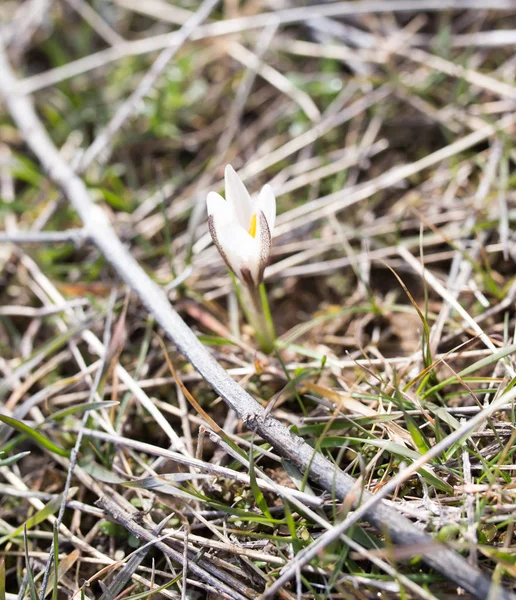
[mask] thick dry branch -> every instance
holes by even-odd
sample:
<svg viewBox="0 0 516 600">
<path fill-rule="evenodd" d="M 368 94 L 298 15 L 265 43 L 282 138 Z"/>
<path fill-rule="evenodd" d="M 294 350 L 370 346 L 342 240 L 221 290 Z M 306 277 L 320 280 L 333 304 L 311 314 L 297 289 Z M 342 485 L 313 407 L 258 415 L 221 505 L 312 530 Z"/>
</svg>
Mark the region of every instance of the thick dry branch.
<svg viewBox="0 0 516 600">
<path fill-rule="evenodd" d="M 343 501 L 350 493 L 365 502 L 373 497 L 367 493 L 359 494 L 354 479 L 337 468 L 276 419 L 271 416 L 243 389 L 238 385 L 214 359 L 172 307 L 164 293 L 147 275 L 117 237 L 102 209 L 94 204 L 83 181 L 76 175 L 57 150 L 40 121 L 29 99 L 16 93 L 17 82 L 5 57 L 0 48 L 0 91 L 5 99 L 12 117 L 26 142 L 56 185 L 60 187 L 81 218 L 87 233 L 121 278 L 131 287 L 177 347 L 208 383 L 238 415 L 244 424 L 271 444 L 274 449 L 304 472 L 308 471 L 313 481 Z M 494 596 L 491 581 L 477 569 L 471 566 L 459 555 L 445 545 L 437 543 L 427 534 L 421 531 L 407 519 L 385 504 L 381 502 L 370 507 L 364 515 L 367 520 L 396 544 L 410 548 L 424 559 L 426 563 L 478 598 L 496 597 L 500 600 L 515 600 L 515 595 L 500 588 Z"/>
</svg>

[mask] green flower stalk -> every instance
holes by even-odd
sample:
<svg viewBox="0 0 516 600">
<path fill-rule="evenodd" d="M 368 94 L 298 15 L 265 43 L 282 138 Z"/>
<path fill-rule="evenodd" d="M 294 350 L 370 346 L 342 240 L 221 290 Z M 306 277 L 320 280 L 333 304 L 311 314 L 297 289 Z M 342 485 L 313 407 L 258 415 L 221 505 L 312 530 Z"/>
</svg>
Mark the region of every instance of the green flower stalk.
<svg viewBox="0 0 516 600">
<path fill-rule="evenodd" d="M 269 261 L 276 214 L 276 202 L 274 193 L 270 185 L 265 185 L 256 199 L 252 199 L 245 186 L 233 168 L 229 164 L 225 170 L 225 183 L 226 199 L 214 192 L 209 192 L 207 199 L 208 223 L 211 236 L 219 252 L 229 268 L 237 278 L 237 294 L 246 318 L 255 331 L 256 338 L 262 350 L 267 353 L 273 351 L 275 336 L 274 329 L 263 282 L 264 271 Z"/>
</svg>

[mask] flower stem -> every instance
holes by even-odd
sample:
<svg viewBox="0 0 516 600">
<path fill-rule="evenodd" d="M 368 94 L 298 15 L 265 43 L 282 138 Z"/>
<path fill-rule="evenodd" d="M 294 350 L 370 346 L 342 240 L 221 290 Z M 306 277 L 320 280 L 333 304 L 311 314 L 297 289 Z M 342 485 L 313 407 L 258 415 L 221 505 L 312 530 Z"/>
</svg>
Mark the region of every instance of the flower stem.
<svg viewBox="0 0 516 600">
<path fill-rule="evenodd" d="M 276 338 L 276 334 L 273 320 L 268 299 L 266 287 L 263 281 L 259 286 L 260 301 L 265 323 L 267 334 L 272 343 L 273 348 L 274 347 Z"/>
<path fill-rule="evenodd" d="M 254 330 L 256 339 L 261 350 L 268 354 L 274 350 L 276 336 L 265 287 L 263 282 L 257 287 L 251 285 L 239 284 L 239 282 L 235 281 L 238 299 L 247 320 Z"/>
</svg>

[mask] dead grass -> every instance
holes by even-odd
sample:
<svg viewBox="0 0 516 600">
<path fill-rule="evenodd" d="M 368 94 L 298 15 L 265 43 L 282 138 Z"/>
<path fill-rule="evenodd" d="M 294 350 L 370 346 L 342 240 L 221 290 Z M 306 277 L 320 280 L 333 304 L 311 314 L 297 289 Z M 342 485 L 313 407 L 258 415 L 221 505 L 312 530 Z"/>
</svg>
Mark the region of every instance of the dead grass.
<svg viewBox="0 0 516 600">
<path fill-rule="evenodd" d="M 356 480 L 355 499 L 363 488 L 377 495 L 388 489 L 386 503 L 510 590 L 515 588 L 514 406 L 508 401 L 489 414 L 487 408 L 512 390 L 515 380 L 514 280 L 516 199 L 513 185 L 516 16 L 495 2 L 485 11 L 472 1 L 451 12 L 443 1 L 436 10 L 407 11 L 395 0 L 388 12 L 359 1 L 326 18 L 292 17 L 287 4 L 225 1 L 191 35 L 143 95 L 142 81 L 168 33 L 184 23 L 197 4 L 164 2 L 54 3 L 7 2 L 3 30 L 11 63 L 21 80 L 17 91 L 34 95 L 37 112 L 66 161 L 80 170 L 89 190 L 137 261 L 167 292 L 171 303 L 228 374 L 278 419 Z M 8 417 L 0 429 L 0 598 L 160 598 L 259 598 L 286 571 L 290 579 L 277 594 L 282 598 L 456 598 L 457 585 L 420 561 L 429 549 L 393 544 L 388 535 L 361 520 L 304 564 L 303 553 L 348 516 L 352 500 L 336 500 L 244 425 L 169 341 L 165 347 L 178 376 L 173 378 L 164 353 L 161 329 L 89 240 L 78 217 L 40 167 L 5 111 L 0 116 L 0 357 L 2 414 Z M 223 168 L 231 162 L 253 192 L 270 182 L 278 196 L 278 226 L 266 284 L 278 337 L 276 353 L 262 354 L 239 310 L 228 273 L 209 236 L 203 209 L 207 190 L 222 190 Z M 57 570 L 50 571 L 46 593 L 41 587 L 53 540 Z M 63 492 L 79 435 L 79 451 L 66 499 Z M 465 435 L 452 437 L 477 414 L 479 422 Z M 112 125 L 130 96 L 129 112 L 116 128 Z M 262 16 L 274 8 L 277 19 L 268 23 Z M 433 456 L 431 450 L 442 441 L 446 447 Z"/>
</svg>

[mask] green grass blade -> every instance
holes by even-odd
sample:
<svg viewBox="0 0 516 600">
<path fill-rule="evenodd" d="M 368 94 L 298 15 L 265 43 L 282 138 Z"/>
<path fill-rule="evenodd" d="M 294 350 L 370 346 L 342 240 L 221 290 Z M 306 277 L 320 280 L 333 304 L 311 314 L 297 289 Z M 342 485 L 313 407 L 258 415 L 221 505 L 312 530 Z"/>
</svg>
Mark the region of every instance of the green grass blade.
<svg viewBox="0 0 516 600">
<path fill-rule="evenodd" d="M 62 494 L 53 499 L 33 516 L 29 518 L 26 522 L 10 533 L 0 538 L 0 547 L 7 541 L 22 534 L 25 531 L 32 528 L 45 520 L 50 516 L 58 511 L 61 505 L 63 498 Z"/>
<path fill-rule="evenodd" d="M 26 435 L 35 441 L 38 445 L 43 447 L 49 451 L 64 457 L 69 457 L 70 452 L 55 444 L 41 433 L 35 430 L 24 423 L 13 418 L 4 415 L 0 415 L 0 420 L 14 429 Z"/>
<path fill-rule="evenodd" d="M 148 590 L 139 593 L 128 597 L 127 596 L 126 600 L 140 600 L 143 598 L 150 598 L 155 594 L 162 591 L 167 589 L 176 583 L 181 579 L 182 575 L 181 574 L 167 583 L 161 586 L 150 591 Z"/>
<path fill-rule="evenodd" d="M 516 344 L 502 348 L 502 349 L 476 362 L 459 372 L 457 376 L 452 376 L 425 391 L 421 396 L 422 399 L 426 399 L 436 392 L 450 384 L 459 383 L 459 378 L 462 379 L 473 373 L 493 364 L 506 357 L 516 352 Z"/>
<path fill-rule="evenodd" d="M 425 438 L 416 422 L 407 414 L 404 415 L 406 425 L 409 432 L 414 443 L 421 454 L 425 454 L 429 450 L 429 446 Z"/>
<path fill-rule="evenodd" d="M 27 533 L 25 527 L 21 527 L 24 535 L 24 549 L 26 565 L 27 573 L 28 584 L 30 595 L 31 600 L 39 600 L 36 591 L 35 583 L 31 567 L 30 566 L 28 551 Z"/>
<path fill-rule="evenodd" d="M 4 558 L 0 558 L 0 600 L 6 600 L 6 579 L 5 560 Z"/>
<path fill-rule="evenodd" d="M 254 464 L 253 449 L 251 445 L 249 456 L 249 471 L 251 488 L 257 505 L 265 516 L 272 519 L 272 516 L 270 512 L 264 496 L 262 491 L 257 482 L 255 468 Z"/>
<path fill-rule="evenodd" d="M 55 412 L 45 420 L 49 421 L 55 421 L 74 414 L 88 412 L 94 410 L 109 408 L 120 404 L 116 401 L 101 401 L 88 403 L 90 402 L 83 403 L 69 407 L 63 409 Z"/>
<path fill-rule="evenodd" d="M 368 444 L 383 449 L 388 452 L 398 456 L 412 460 L 417 460 L 421 458 L 421 454 L 402 445 L 388 440 L 374 439 L 370 439 L 364 440 L 360 438 L 327 438 L 323 442 L 322 446 L 336 446 L 339 439 L 341 445 L 345 439 L 351 443 Z M 422 467 L 418 472 L 432 485 L 438 489 L 450 493 L 454 490 L 452 487 L 426 468 Z"/>
<path fill-rule="evenodd" d="M 288 501 L 285 500 L 283 504 L 285 513 L 285 519 L 287 523 L 290 533 L 292 540 L 291 544 L 295 555 L 303 548 L 303 542 L 299 539 L 294 519 Z"/>
<path fill-rule="evenodd" d="M 17 462 L 24 457 L 30 454 L 30 451 L 25 451 L 4 459 L 0 459 L 0 467 L 7 466 L 9 466 Z"/>
</svg>

